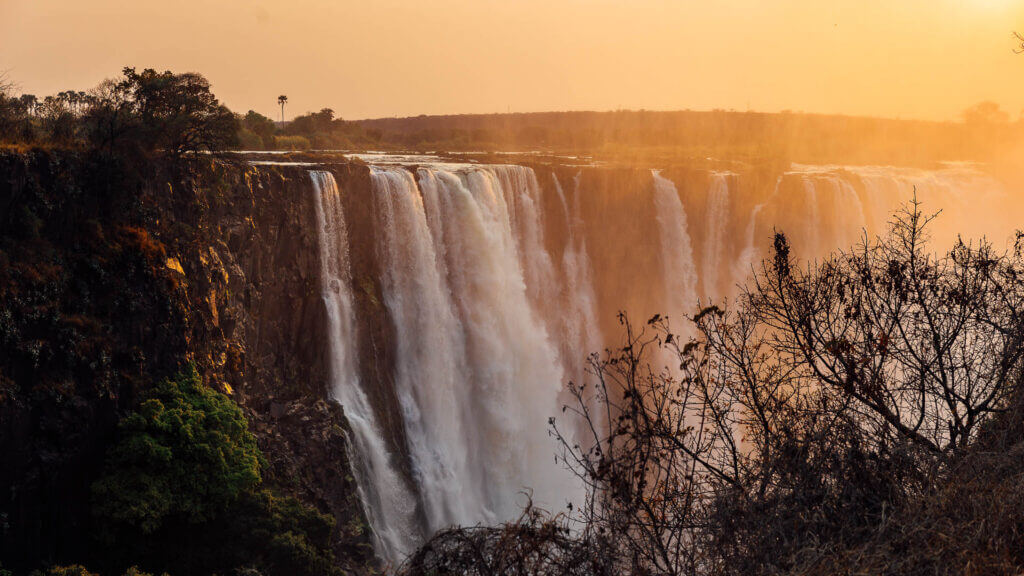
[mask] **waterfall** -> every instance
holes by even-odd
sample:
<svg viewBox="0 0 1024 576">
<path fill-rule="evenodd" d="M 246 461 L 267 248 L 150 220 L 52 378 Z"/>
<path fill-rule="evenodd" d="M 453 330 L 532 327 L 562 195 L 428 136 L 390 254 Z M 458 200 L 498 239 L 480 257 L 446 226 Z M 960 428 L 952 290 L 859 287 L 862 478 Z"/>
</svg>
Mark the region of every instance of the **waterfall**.
<svg viewBox="0 0 1024 576">
<path fill-rule="evenodd" d="M 509 223 L 514 236 L 528 294 L 532 303 L 538 308 L 542 308 L 558 296 L 558 289 L 552 260 L 545 247 L 542 202 L 542 192 L 533 170 L 522 166 L 506 165 L 496 165 L 481 173 L 488 177 L 495 177 L 498 181 L 492 184 L 493 188 L 500 192 L 509 215 Z"/>
<path fill-rule="evenodd" d="M 718 294 L 719 280 L 719 266 L 723 258 L 723 250 L 726 238 L 726 229 L 729 224 L 729 189 L 728 174 L 722 173 L 712 173 L 711 178 L 711 184 L 709 188 L 705 220 L 706 232 L 704 240 L 701 270 L 703 293 L 706 298 L 710 298 Z"/>
<path fill-rule="evenodd" d="M 467 384 L 465 344 L 461 325 L 456 317 L 450 293 L 443 279 L 423 203 L 412 174 L 404 168 L 373 168 L 371 175 L 376 206 L 379 254 L 382 264 L 382 289 L 385 303 L 394 327 L 396 353 L 395 386 L 401 406 L 412 470 L 424 499 L 423 504 L 429 529 L 436 529 L 447 525 L 474 523 L 482 517 L 483 486 L 480 478 L 472 478 L 480 463 L 474 460 L 466 424 L 472 415 L 467 412 L 464 400 L 471 392 Z"/>
<path fill-rule="evenodd" d="M 567 472 L 551 463 L 557 447 L 548 434 L 548 419 L 560 413 L 559 395 L 564 382 L 561 355 L 536 306 L 549 295 L 563 292 L 542 239 L 539 190 L 532 170 L 515 167 L 468 168 L 440 165 L 418 168 L 416 177 L 405 167 L 375 167 L 371 169 L 384 303 L 394 328 L 395 380 L 410 462 L 428 533 L 455 524 L 489 524 L 513 520 L 521 513 L 521 491 L 532 490 L 535 502 L 556 511 L 577 498 L 580 489 Z"/>
<path fill-rule="evenodd" d="M 386 558 L 399 558 L 411 551 L 409 546 L 422 538 L 415 522 L 416 504 L 410 489 L 397 472 L 369 401 L 361 387 L 356 356 L 356 326 L 350 284 L 347 235 L 340 194 L 334 177 L 329 171 L 311 171 L 318 228 L 321 292 L 326 311 L 328 336 L 327 341 L 332 397 L 344 406 L 351 433 L 349 440 L 353 449 L 352 466 L 378 549 Z"/>
<path fill-rule="evenodd" d="M 861 241 L 868 225 L 863 203 L 857 191 L 846 178 L 836 177 L 836 183 L 838 190 L 835 206 L 835 216 L 838 221 L 844 221 L 848 224 L 842 228 L 846 231 L 846 236 L 841 236 L 838 241 L 841 248 L 845 250 Z"/>
<path fill-rule="evenodd" d="M 766 203 L 759 203 L 753 207 L 744 234 L 744 247 L 738 259 L 734 265 L 732 274 L 734 282 L 734 286 L 730 287 L 730 291 L 738 286 L 744 284 L 746 280 L 756 273 L 756 266 L 759 253 L 757 248 L 755 235 L 758 217 Z"/>
<path fill-rule="evenodd" d="M 345 407 L 352 465 L 379 555 L 396 564 L 434 532 L 452 525 L 489 525 L 517 519 L 522 511 L 523 491 L 530 490 L 535 504 L 557 513 L 568 502 L 581 503 L 583 491 L 576 478 L 553 461 L 558 446 L 549 436 L 548 418 L 561 414 L 566 381 L 585 382 L 586 356 L 622 335 L 601 333 L 598 320 L 620 310 L 599 308 L 631 294 L 602 294 L 603 290 L 634 290 L 621 274 L 637 275 L 638 306 L 653 305 L 674 319 L 673 330 L 687 334 L 681 318 L 691 313 L 699 295 L 722 299 L 726 281 L 744 283 L 768 244 L 759 235 L 777 228 L 790 234 L 799 257 L 820 257 L 857 239 L 862 228 L 876 229 L 915 187 L 940 208 L 948 204 L 964 206 L 983 198 L 998 199 L 989 182 L 966 170 L 916 171 L 883 167 L 794 166 L 760 194 L 730 186 L 744 176 L 723 172 L 709 174 L 699 276 L 685 208 L 674 183 L 652 169 L 650 185 L 638 190 L 612 190 L 653 205 L 655 223 L 631 220 L 651 208 L 602 212 L 603 190 L 593 205 L 581 189 L 581 171 L 566 188 L 553 170 L 549 186 L 542 188 L 533 169 L 520 166 L 439 163 L 423 164 L 382 163 L 369 167 L 372 189 L 366 194 L 373 233 L 370 254 L 381 292 L 381 309 L 356 322 L 342 198 L 330 172 L 310 171 L 315 197 L 321 268 L 321 289 L 327 321 L 332 396 Z M 359 377 L 357 328 L 365 322 L 387 322 L 389 366 L 379 368 L 390 376 L 380 384 L 394 386 L 395 414 L 376 412 Z M 616 243 L 619 224 L 633 247 L 656 251 L 632 269 L 628 249 Z M 742 231 L 729 229 L 739 213 L 747 214 Z M 558 423 L 565 434 L 579 431 L 569 419 Z"/>
<path fill-rule="evenodd" d="M 803 252 L 809 259 L 818 256 L 822 244 L 821 237 L 821 220 L 818 191 L 815 180 L 809 177 L 804 177 L 803 182 L 806 205 L 809 211 L 805 235 L 807 246 Z"/>
<path fill-rule="evenodd" d="M 691 242 L 687 227 L 687 216 L 674 183 L 660 175 L 660 171 L 652 170 L 654 186 L 654 201 L 660 241 L 660 250 L 663 273 L 662 281 L 665 288 L 666 298 L 666 313 L 672 316 L 681 318 L 688 315 L 697 301 L 696 291 L 697 279 Z"/>
<path fill-rule="evenodd" d="M 579 384 L 585 382 L 585 356 L 601 351 L 603 340 L 598 325 L 596 293 L 594 289 L 591 264 L 587 250 L 586 239 L 581 228 L 583 224 L 580 205 L 580 183 L 581 171 L 573 178 L 574 183 L 571 208 L 556 174 L 552 173 L 552 180 L 564 212 L 567 241 L 562 260 L 564 279 L 563 290 L 559 301 L 562 306 L 562 348 L 561 353 L 564 367 L 571 380 Z"/>
<path fill-rule="evenodd" d="M 516 518 L 521 510 L 516 494 L 532 487 L 535 500 L 555 510 L 576 497 L 577 487 L 565 471 L 551 464 L 554 446 L 547 431 L 547 419 L 559 413 L 558 395 L 564 383 L 557 352 L 541 319 L 531 305 L 506 196 L 507 192 L 492 169 L 451 170 L 438 168 L 420 171 L 422 181 L 424 172 L 432 172 L 437 194 L 424 196 L 429 210 L 436 211 L 445 225 L 444 248 L 451 292 L 465 333 L 471 393 L 466 397 L 473 419 L 466 433 L 478 440 L 477 455 L 484 496 L 480 521 L 491 522 Z"/>
</svg>

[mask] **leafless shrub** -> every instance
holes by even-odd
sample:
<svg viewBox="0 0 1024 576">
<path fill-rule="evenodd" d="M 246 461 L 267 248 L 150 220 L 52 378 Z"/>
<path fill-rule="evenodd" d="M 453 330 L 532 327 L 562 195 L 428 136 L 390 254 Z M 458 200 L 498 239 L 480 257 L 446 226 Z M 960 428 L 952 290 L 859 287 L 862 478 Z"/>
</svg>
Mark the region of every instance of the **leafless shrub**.
<svg viewBox="0 0 1024 576">
<path fill-rule="evenodd" d="M 552 517 L 546 512 L 533 507 L 532 500 L 517 521 L 498 527 L 457 527 L 439 532 L 403 564 L 401 573 L 423 575 L 462 574 L 472 576 L 506 575 L 513 576 L 527 576 L 541 574 L 556 574 L 568 576 L 584 576 L 607 573 L 595 570 L 594 561 L 598 559 L 590 553 L 585 543 L 572 535 L 563 516 Z"/>
</svg>

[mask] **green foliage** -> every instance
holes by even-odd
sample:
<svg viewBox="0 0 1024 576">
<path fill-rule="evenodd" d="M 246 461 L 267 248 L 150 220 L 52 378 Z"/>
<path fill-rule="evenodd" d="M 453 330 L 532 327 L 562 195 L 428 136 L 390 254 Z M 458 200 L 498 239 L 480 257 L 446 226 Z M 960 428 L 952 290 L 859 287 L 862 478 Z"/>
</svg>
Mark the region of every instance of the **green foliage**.
<svg viewBox="0 0 1024 576">
<path fill-rule="evenodd" d="M 136 563 L 152 571 L 166 571 L 180 576 L 231 572 L 250 567 L 264 574 L 323 576 L 338 573 L 329 544 L 335 520 L 291 497 L 282 497 L 259 487 L 261 455 L 240 408 L 226 396 L 203 385 L 193 365 L 173 378 L 161 381 L 119 425 L 120 438 L 110 452 L 101 478 L 93 486 L 93 511 L 100 527 L 101 548 L 110 551 L 97 558 L 98 564 L 118 569 Z M 109 546 L 114 536 L 118 546 Z"/>
<path fill-rule="evenodd" d="M 317 576 L 338 574 L 330 547 L 330 535 L 335 523 L 333 517 L 322 513 L 292 497 L 279 497 L 267 490 L 262 490 L 241 500 L 231 515 L 231 522 L 221 530 L 226 534 L 238 534 L 213 552 L 222 556 L 226 553 L 234 555 L 236 563 L 254 567 L 266 574 L 283 574 Z"/>
<path fill-rule="evenodd" d="M 190 367 L 174 378 L 161 382 L 141 405 L 138 411 L 126 417 L 120 424 L 121 439 L 109 453 L 105 474 L 93 485 L 94 513 L 105 527 L 129 527 L 147 534 L 154 532 L 170 517 L 192 523 L 207 521 L 225 511 L 241 494 L 254 488 L 260 481 L 260 454 L 241 410 L 224 395 L 203 385 L 194 367 Z"/>
<path fill-rule="evenodd" d="M 273 149 L 274 145 L 274 136 L 277 130 L 275 122 L 269 118 L 251 110 L 241 119 L 242 127 L 257 136 L 261 142 L 258 148 L 269 149 Z M 243 146 L 247 143 L 242 142 Z"/>
</svg>

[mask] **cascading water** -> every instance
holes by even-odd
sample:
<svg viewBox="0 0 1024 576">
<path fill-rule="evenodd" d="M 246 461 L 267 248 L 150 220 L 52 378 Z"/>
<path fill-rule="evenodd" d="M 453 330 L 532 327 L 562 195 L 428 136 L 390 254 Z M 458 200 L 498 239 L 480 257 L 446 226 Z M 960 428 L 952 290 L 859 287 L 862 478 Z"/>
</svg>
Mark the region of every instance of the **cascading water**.
<svg viewBox="0 0 1024 576">
<path fill-rule="evenodd" d="M 444 525 L 469 523 L 479 520 L 482 512 L 477 506 L 483 499 L 483 487 L 479 481 L 467 481 L 479 466 L 470 447 L 471 438 L 466 433 L 471 414 L 466 413 L 464 399 L 472 392 L 467 385 L 467 367 L 462 327 L 456 317 L 450 294 L 444 280 L 426 218 L 423 202 L 411 173 L 407 169 L 373 169 L 371 175 L 376 205 L 379 253 L 382 264 L 382 286 L 385 302 L 395 329 L 396 364 L 395 369 L 396 391 L 401 405 L 412 469 L 421 492 L 428 496 L 423 502 L 429 526 L 435 529 Z"/>
<path fill-rule="evenodd" d="M 710 297 L 719 293 L 719 267 L 722 262 L 727 229 L 729 222 L 729 173 L 713 173 L 707 195 L 707 204 L 705 222 L 707 232 L 703 244 L 703 255 L 701 265 L 702 286 L 705 297 Z"/>
<path fill-rule="evenodd" d="M 581 500 L 581 488 L 568 472 L 552 462 L 557 447 L 548 434 L 548 417 L 560 415 L 567 380 L 583 381 L 586 356 L 622 335 L 601 333 L 599 320 L 616 314 L 618 299 L 628 295 L 607 293 L 608 286 L 632 288 L 618 281 L 623 271 L 607 262 L 631 265 L 629 254 L 624 259 L 616 225 L 628 230 L 635 214 L 624 210 L 605 215 L 601 229 L 583 220 L 604 207 L 582 192 L 579 173 L 569 191 L 552 170 L 546 214 L 543 190 L 533 169 L 507 165 L 419 164 L 413 169 L 399 164 L 370 166 L 373 255 L 390 339 L 389 367 L 398 414 L 375 413 L 362 386 L 341 194 L 330 172 L 313 172 L 322 270 L 321 286 L 329 330 L 328 348 L 334 398 L 344 405 L 350 425 L 354 468 L 379 555 L 397 563 L 433 532 L 449 526 L 499 523 L 519 517 L 524 489 L 551 511 Z M 657 222 L 644 222 L 640 234 L 627 237 L 640 250 L 650 248 L 658 256 L 641 262 L 629 271 L 638 278 L 637 287 L 653 281 L 657 289 L 644 292 L 637 305 L 672 315 L 674 330 L 686 331 L 680 318 L 691 314 L 699 294 L 715 300 L 727 296 L 725 283 L 742 284 L 764 254 L 773 229 L 789 233 L 805 255 L 818 256 L 857 239 L 862 229 L 879 230 L 893 209 L 910 198 L 915 185 L 920 195 L 935 201 L 964 203 L 962 189 L 987 198 L 990 182 L 965 170 L 927 172 L 874 167 L 792 167 L 764 195 L 732 194 L 729 186 L 744 176 L 725 172 L 709 174 L 698 276 L 687 213 L 675 183 L 652 170 L 650 188 L 614 192 L 633 194 Z M 560 255 L 547 245 L 546 231 L 556 229 Z M 643 227 L 656 225 L 657 233 L 646 236 Z"/>
<path fill-rule="evenodd" d="M 371 169 L 384 302 L 395 333 L 395 385 L 402 412 L 407 450 L 428 532 L 456 524 L 492 523 L 514 519 L 521 512 L 521 491 L 530 489 L 536 502 L 555 509 L 578 499 L 578 487 L 564 470 L 550 464 L 555 447 L 547 432 L 547 419 L 559 412 L 559 394 L 564 381 L 560 352 L 536 308 L 547 296 L 563 292 L 543 243 L 537 183 L 532 171 L 518 167 L 472 168 L 441 166 L 420 168 L 416 178 L 404 167 L 375 167 Z"/>
<path fill-rule="evenodd" d="M 599 352 L 603 346 L 603 339 L 598 327 L 597 302 L 593 284 L 591 264 L 587 250 L 586 239 L 581 228 L 583 224 L 580 203 L 581 171 L 572 179 L 574 183 L 571 208 L 556 174 L 552 173 L 553 184 L 565 214 L 565 225 L 567 232 L 567 244 L 563 253 L 562 266 L 564 281 L 562 293 L 558 301 L 563 308 L 563 313 L 559 315 L 562 320 L 561 355 L 567 376 L 577 384 L 583 383 L 585 378 L 585 355 Z"/>
<path fill-rule="evenodd" d="M 687 224 L 687 216 L 674 183 L 660 175 L 660 171 L 652 170 L 654 189 L 654 201 L 660 240 L 660 249 L 663 272 L 662 279 L 666 294 L 665 312 L 673 317 L 681 317 L 687 314 L 696 303 L 697 272 L 694 263 L 693 251 Z"/>
<path fill-rule="evenodd" d="M 351 283 L 348 259 L 348 239 L 340 195 L 334 176 L 326 171 L 311 171 L 311 176 L 315 197 L 321 269 L 321 292 L 327 316 L 329 370 L 332 396 L 344 406 L 351 433 L 349 439 L 357 457 L 353 459 L 353 469 L 378 548 L 385 557 L 402 557 L 421 536 L 414 521 L 416 504 L 409 486 L 401 479 L 392 460 L 392 453 L 386 445 L 372 408 L 361 386 L 355 353 L 356 331 L 355 316 L 350 288 Z"/>
</svg>

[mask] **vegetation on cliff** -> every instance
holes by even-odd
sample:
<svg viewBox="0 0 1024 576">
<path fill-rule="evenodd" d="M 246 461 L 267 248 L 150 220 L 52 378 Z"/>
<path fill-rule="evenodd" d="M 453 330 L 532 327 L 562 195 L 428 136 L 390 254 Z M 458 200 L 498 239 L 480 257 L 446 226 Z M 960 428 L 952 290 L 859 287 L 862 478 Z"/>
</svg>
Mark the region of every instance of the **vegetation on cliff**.
<svg viewBox="0 0 1024 576">
<path fill-rule="evenodd" d="M 259 450 L 240 409 L 226 396 L 203 385 L 194 366 L 189 366 L 186 371 L 162 382 L 148 391 L 138 409 L 124 417 L 119 424 L 120 439 L 108 453 L 104 474 L 93 486 L 93 511 L 111 531 L 122 528 L 148 535 L 158 530 L 167 518 L 176 517 L 190 523 L 200 523 L 218 516 L 244 492 L 252 490 L 260 481 Z"/>
<path fill-rule="evenodd" d="M 211 324 L 207 281 L 223 273 L 193 254 L 218 241 L 204 221 L 192 218 L 224 203 L 230 185 L 201 158 L 178 164 L 156 159 L 146 173 L 126 173 L 120 164 L 88 152 L 0 152 L 0 293 L 0 560 L 3 568 L 21 576 L 36 568 L 81 564 L 104 574 L 120 574 L 133 565 L 151 573 L 193 574 L 230 573 L 243 567 L 264 574 L 332 574 L 341 567 L 366 562 L 365 536 L 346 542 L 345 560 L 335 556 L 339 532 L 361 524 L 357 508 L 340 528 L 322 499 L 311 499 L 307 486 L 271 443 L 272 458 L 263 456 L 251 431 L 252 409 L 244 411 L 224 391 L 230 390 L 222 375 L 239 385 L 241 364 L 237 361 L 203 374 L 190 368 L 192 362 L 210 368 L 213 355 L 228 361 L 237 353 L 222 343 L 229 321 L 222 310 L 219 326 Z M 332 466 L 346 466 L 340 432 L 331 438 Z M 340 414 L 318 414 L 317 426 L 338 427 Z M 296 422 L 305 415 L 301 397 L 291 405 Z M 341 481 L 336 488 L 359 505 L 353 490 Z M 292 425 L 280 424 L 275 432 L 290 432 Z"/>
<path fill-rule="evenodd" d="M 99 529 L 94 562 L 117 569 L 132 565 L 174 574 L 200 574 L 223 573 L 245 568 L 264 574 L 328 575 L 338 572 L 329 543 L 334 520 L 293 498 L 283 498 L 261 487 L 261 454 L 241 410 L 225 395 L 203 384 L 193 365 L 149 390 L 137 410 L 121 419 L 118 440 L 108 452 L 103 474 L 92 486 L 92 511 Z"/>
</svg>

